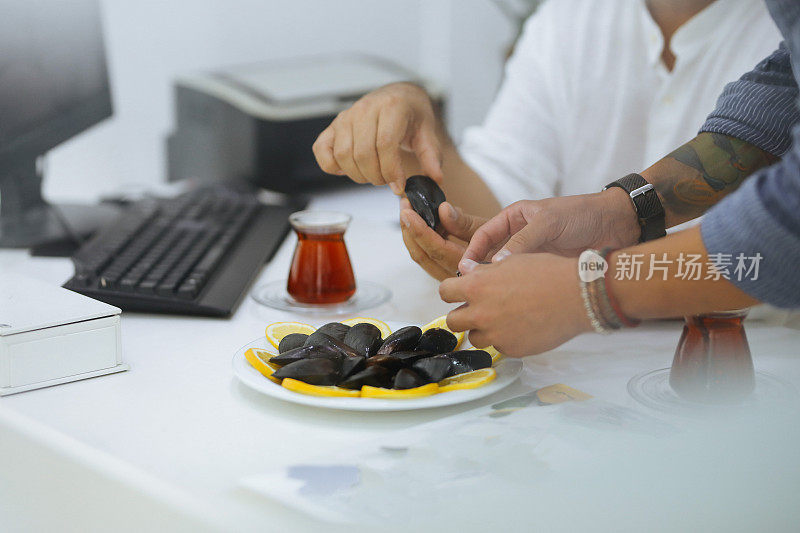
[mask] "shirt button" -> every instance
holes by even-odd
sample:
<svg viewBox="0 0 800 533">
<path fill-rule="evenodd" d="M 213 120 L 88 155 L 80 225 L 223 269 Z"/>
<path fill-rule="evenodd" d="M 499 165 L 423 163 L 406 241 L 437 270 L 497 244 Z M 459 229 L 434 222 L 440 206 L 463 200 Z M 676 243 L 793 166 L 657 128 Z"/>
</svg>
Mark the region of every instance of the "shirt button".
<svg viewBox="0 0 800 533">
<path fill-rule="evenodd" d="M 674 99 L 673 96 L 669 95 L 665 96 L 661 99 L 661 100 L 663 104 L 670 105 L 674 103 Z"/>
</svg>

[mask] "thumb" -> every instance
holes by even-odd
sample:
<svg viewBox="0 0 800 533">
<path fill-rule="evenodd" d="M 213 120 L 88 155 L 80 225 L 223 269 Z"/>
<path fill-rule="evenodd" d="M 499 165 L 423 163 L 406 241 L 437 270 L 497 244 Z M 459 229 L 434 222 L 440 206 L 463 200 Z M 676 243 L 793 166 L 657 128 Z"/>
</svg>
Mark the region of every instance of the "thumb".
<svg viewBox="0 0 800 533">
<path fill-rule="evenodd" d="M 429 123 L 423 123 L 415 136 L 412 147 L 424 173 L 439 183 L 443 181 L 442 162 L 442 155 L 439 142 L 434 129 Z"/>
<path fill-rule="evenodd" d="M 443 227 L 447 233 L 456 237 L 464 241 L 469 241 L 477 230 L 481 226 L 485 223 L 487 219 L 469 214 L 447 202 L 443 202 L 439 207 L 439 217 Z"/>
<path fill-rule="evenodd" d="M 537 251 L 547 240 L 547 235 L 545 230 L 541 224 L 528 224 L 510 237 L 506 244 L 492 257 L 492 262 L 497 262 L 512 254 L 523 253 L 528 253 Z"/>
</svg>

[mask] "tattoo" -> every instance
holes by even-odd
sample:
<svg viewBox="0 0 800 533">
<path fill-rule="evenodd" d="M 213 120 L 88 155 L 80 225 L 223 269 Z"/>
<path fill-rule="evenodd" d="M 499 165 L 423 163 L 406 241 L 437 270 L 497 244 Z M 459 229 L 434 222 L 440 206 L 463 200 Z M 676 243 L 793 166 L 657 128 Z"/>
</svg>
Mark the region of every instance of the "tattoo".
<svg viewBox="0 0 800 533">
<path fill-rule="evenodd" d="M 680 147 L 656 164 L 659 168 L 656 174 L 659 178 L 653 182 L 664 201 L 666 209 L 686 220 L 701 215 L 704 211 L 741 185 L 745 178 L 761 168 L 773 164 L 778 158 L 754 146 L 735 138 L 716 133 L 701 133 L 691 141 Z"/>
</svg>

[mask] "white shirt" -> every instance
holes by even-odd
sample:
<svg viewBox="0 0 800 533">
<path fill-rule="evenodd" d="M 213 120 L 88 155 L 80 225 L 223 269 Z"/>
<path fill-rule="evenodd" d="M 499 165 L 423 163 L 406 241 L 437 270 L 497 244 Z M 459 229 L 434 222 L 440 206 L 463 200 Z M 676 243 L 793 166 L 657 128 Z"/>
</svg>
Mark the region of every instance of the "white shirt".
<svg viewBox="0 0 800 533">
<path fill-rule="evenodd" d="M 599 191 L 607 183 L 626 174 L 641 171 L 696 135 L 726 83 L 737 79 L 777 47 L 782 38 L 760 0 L 718 0 L 680 27 L 672 37 L 671 48 L 677 59 L 670 73 L 660 59 L 664 39 L 642 0 L 548 0 L 527 20 L 524 32 L 506 66 L 505 79 L 483 125 L 466 129 L 460 151 L 466 162 L 482 177 L 503 206 L 521 200 Z"/>
</svg>

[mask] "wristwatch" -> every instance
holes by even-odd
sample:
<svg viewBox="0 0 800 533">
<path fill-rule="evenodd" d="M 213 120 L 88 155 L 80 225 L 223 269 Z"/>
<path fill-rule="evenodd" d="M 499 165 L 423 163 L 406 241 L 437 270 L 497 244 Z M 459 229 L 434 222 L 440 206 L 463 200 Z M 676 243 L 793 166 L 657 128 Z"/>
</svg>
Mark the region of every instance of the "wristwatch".
<svg viewBox="0 0 800 533">
<path fill-rule="evenodd" d="M 605 186 L 604 190 L 614 187 L 619 187 L 625 190 L 629 195 L 636 211 L 641 231 L 639 242 L 645 242 L 665 236 L 665 212 L 654 186 L 648 182 L 640 174 L 632 173 L 612 182 Z"/>
</svg>

